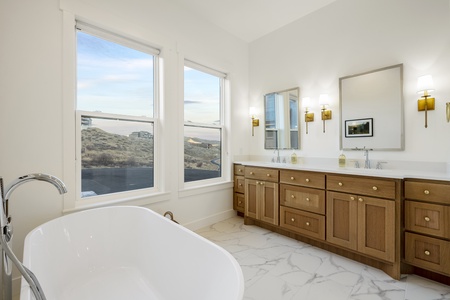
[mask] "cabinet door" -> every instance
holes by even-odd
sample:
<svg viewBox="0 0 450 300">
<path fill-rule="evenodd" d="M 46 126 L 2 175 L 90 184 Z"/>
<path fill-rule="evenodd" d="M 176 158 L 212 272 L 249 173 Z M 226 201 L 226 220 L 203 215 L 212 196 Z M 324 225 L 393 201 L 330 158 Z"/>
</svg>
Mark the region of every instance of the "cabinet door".
<svg viewBox="0 0 450 300">
<path fill-rule="evenodd" d="M 261 181 L 263 182 L 259 182 L 259 187 L 261 192 L 260 201 L 260 214 L 259 219 L 266 222 L 276 225 L 278 225 L 279 215 L 278 184 L 273 182 L 267 182 Z"/>
<path fill-rule="evenodd" d="M 395 203 L 394 201 L 368 197 L 358 196 L 358 251 L 387 261 L 394 262 L 395 260 Z"/>
<path fill-rule="evenodd" d="M 358 203 L 356 195 L 333 192 L 327 192 L 327 235 L 326 239 L 331 243 L 351 249 L 356 250 L 357 248 L 357 205 Z"/>
<path fill-rule="evenodd" d="M 245 179 L 245 215 L 252 218 L 257 219 L 258 215 L 259 207 L 257 199 L 259 198 L 258 191 L 259 185 L 259 181 L 254 180 L 250 179 Z"/>
</svg>

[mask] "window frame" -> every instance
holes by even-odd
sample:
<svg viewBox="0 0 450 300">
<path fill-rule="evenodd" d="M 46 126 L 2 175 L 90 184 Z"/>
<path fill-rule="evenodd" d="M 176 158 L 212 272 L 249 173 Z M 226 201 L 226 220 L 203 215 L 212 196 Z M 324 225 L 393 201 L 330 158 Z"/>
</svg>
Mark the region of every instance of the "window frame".
<svg viewBox="0 0 450 300">
<path fill-rule="evenodd" d="M 227 171 L 224 167 L 228 166 L 228 153 L 227 124 L 226 117 L 227 113 L 225 109 L 228 106 L 226 105 L 227 97 L 226 87 L 228 84 L 227 74 L 225 73 L 187 59 L 184 59 L 182 68 L 183 72 L 182 86 L 181 88 L 183 97 L 182 98 L 183 107 L 182 112 L 183 116 L 182 121 L 182 131 L 181 138 L 182 142 L 181 153 L 182 163 L 180 167 L 181 171 L 180 181 L 182 186 L 186 189 L 196 188 L 223 183 L 229 181 L 229 175 Z M 185 166 L 184 162 L 185 156 L 184 149 L 185 151 L 184 142 L 184 131 L 185 127 L 194 127 L 212 129 L 220 129 L 220 142 L 221 146 L 220 157 L 221 162 L 220 165 L 220 176 L 212 178 L 185 182 Z M 219 78 L 220 98 L 219 108 L 220 120 L 220 124 L 208 124 L 192 122 L 186 123 L 184 119 L 185 95 L 185 67 L 193 69 Z"/>
<path fill-rule="evenodd" d="M 160 96 L 160 50 L 144 43 L 138 41 L 92 25 L 83 21 L 75 20 L 75 28 L 74 32 L 75 40 L 75 94 L 74 99 L 75 123 L 75 207 L 94 206 L 118 203 L 132 200 L 136 200 L 161 193 L 160 179 L 161 175 L 160 170 L 160 154 L 159 147 L 160 141 L 159 118 Z M 77 69 L 77 31 L 80 30 L 95 37 L 127 47 L 153 56 L 153 117 L 137 116 L 79 110 L 77 108 L 77 87 L 76 87 L 78 70 Z M 82 189 L 81 142 L 81 116 L 114 120 L 145 122 L 153 124 L 153 135 L 154 143 L 153 147 L 154 167 L 153 171 L 154 175 L 153 187 L 86 197 L 82 197 Z"/>
</svg>

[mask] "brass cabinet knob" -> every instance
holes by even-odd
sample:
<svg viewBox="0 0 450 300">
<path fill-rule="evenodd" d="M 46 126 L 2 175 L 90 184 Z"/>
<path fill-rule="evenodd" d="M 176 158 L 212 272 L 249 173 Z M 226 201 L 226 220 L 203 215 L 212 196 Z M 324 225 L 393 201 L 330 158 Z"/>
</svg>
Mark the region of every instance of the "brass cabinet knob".
<svg viewBox="0 0 450 300">
<path fill-rule="evenodd" d="M 424 220 L 427 222 L 430 222 L 431 219 L 427 216 L 425 218 L 424 216 Z"/>
<path fill-rule="evenodd" d="M 424 252 L 425 255 L 430 256 L 431 255 L 430 251 L 426 250 Z"/>
<path fill-rule="evenodd" d="M 292 180 L 296 179 L 292 176 L 292 177 L 289 178 Z"/>
<path fill-rule="evenodd" d="M 242 201 L 238 201 L 238 204 L 242 204 Z"/>
<path fill-rule="evenodd" d="M 305 180 L 307 183 L 311 181 L 309 180 L 311 179 L 307 178 Z"/>
<path fill-rule="evenodd" d="M 429 195 L 430 193 L 430 191 L 428 190 L 424 190 L 424 194 Z"/>
<path fill-rule="evenodd" d="M 293 218 L 290 219 L 292 220 L 290 221 L 295 222 L 295 219 Z"/>
<path fill-rule="evenodd" d="M 308 196 L 305 200 L 309 202 L 310 200 L 310 198 Z"/>
<path fill-rule="evenodd" d="M 264 185 L 266 183 L 264 182 L 260 182 L 260 185 Z"/>
<path fill-rule="evenodd" d="M 254 171 L 253 173 L 251 170 L 250 175 L 254 175 Z"/>
<path fill-rule="evenodd" d="M 293 200 L 295 197 L 295 195 L 292 194 L 291 197 Z"/>
<path fill-rule="evenodd" d="M 350 198 L 351 201 L 354 201 L 355 199 L 354 195 L 353 197 L 352 195 Z"/>
<path fill-rule="evenodd" d="M 238 186 L 242 186 L 241 182 L 240 184 L 239 182 Z"/>
<path fill-rule="evenodd" d="M 257 181 L 256 182 L 257 185 L 261 183 Z"/>
<path fill-rule="evenodd" d="M 267 177 L 270 177 L 272 175 L 268 174 L 267 173 Z"/>
<path fill-rule="evenodd" d="M 310 226 L 310 222 L 306 222 L 306 226 Z"/>
<path fill-rule="evenodd" d="M 341 182 L 338 183 L 339 186 L 343 186 L 343 183 Z"/>
<path fill-rule="evenodd" d="M 373 186 L 372 190 L 373 189 L 375 191 L 379 190 L 378 189 L 377 186 Z"/>
<path fill-rule="evenodd" d="M 242 169 L 238 169 L 238 172 L 242 172 Z"/>
<path fill-rule="evenodd" d="M 363 202 L 364 201 L 362 197 L 359 197 L 358 200 L 359 202 Z"/>
</svg>

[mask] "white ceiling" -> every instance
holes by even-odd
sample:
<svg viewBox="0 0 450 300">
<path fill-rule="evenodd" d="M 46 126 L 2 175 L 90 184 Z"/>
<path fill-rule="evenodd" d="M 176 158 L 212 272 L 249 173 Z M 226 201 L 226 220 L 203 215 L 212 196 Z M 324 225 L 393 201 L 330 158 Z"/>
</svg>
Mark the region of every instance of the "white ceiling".
<svg viewBox="0 0 450 300">
<path fill-rule="evenodd" d="M 186 9 L 213 23 L 232 34 L 247 42 L 251 42 L 296 20 L 337 0 L 171 0 Z"/>
</svg>

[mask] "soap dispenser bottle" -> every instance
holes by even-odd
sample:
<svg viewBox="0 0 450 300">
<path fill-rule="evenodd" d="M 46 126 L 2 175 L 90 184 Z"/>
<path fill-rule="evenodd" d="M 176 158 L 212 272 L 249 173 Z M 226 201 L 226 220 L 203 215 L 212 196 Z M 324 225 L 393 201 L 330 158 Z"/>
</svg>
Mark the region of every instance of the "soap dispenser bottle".
<svg viewBox="0 0 450 300">
<path fill-rule="evenodd" d="M 291 156 L 291 164 L 297 164 L 298 160 L 298 158 L 295 152 L 296 151 L 294 151 Z"/>
<path fill-rule="evenodd" d="M 339 161 L 339 167 L 343 167 L 342 168 L 346 166 L 346 157 L 343 152 L 342 150 L 341 153 L 340 153 L 338 161 Z"/>
</svg>

